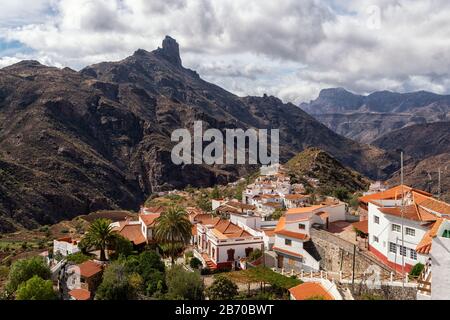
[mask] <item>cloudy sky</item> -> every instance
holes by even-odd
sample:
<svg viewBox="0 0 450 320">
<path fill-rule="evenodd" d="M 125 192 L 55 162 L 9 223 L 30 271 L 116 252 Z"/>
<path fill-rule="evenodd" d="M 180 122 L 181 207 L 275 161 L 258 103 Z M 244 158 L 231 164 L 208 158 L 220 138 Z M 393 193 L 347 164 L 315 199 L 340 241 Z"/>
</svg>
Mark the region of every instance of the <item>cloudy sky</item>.
<svg viewBox="0 0 450 320">
<path fill-rule="evenodd" d="M 331 87 L 344 87 L 356 93 L 367 93 L 377 90 L 407 91 L 424 90 L 450 94 L 450 1 L 445 0 L 202 0 L 0 0 L 0 68 L 24 59 L 34 59 L 46 64 L 60 67 L 67 66 L 77 69 L 96 62 L 118 60 L 130 55 L 138 48 L 152 50 L 158 47 L 166 34 L 173 36 L 180 44 L 184 66 L 197 70 L 203 78 L 218 84 L 239 95 L 261 95 L 265 93 L 275 95 L 285 100 L 297 103 L 315 98 L 321 89 Z"/>
</svg>

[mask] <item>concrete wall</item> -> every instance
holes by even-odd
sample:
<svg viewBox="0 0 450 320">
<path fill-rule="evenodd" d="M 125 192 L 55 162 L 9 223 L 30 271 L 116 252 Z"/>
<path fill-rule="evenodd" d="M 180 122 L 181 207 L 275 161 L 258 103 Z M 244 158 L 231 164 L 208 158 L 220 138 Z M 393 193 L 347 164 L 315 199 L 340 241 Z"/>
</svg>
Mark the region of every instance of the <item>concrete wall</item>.
<svg viewBox="0 0 450 320">
<path fill-rule="evenodd" d="M 432 276 L 431 285 L 431 298 L 434 300 L 450 300 L 450 238 L 437 237 L 433 239 L 431 256 L 432 262 L 431 272 Z"/>
</svg>

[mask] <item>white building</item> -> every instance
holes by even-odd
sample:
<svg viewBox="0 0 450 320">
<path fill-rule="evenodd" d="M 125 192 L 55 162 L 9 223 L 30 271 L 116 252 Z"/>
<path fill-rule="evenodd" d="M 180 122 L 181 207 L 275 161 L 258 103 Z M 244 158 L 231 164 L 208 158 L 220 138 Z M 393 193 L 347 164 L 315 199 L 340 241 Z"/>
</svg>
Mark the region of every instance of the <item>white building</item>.
<svg viewBox="0 0 450 320">
<path fill-rule="evenodd" d="M 72 239 L 71 237 L 67 237 L 65 238 L 61 238 L 53 241 L 53 257 L 59 253 L 60 254 L 64 257 L 68 255 L 74 254 L 80 251 L 78 247 L 79 240 Z"/>
<path fill-rule="evenodd" d="M 310 195 L 298 194 L 284 194 L 283 197 L 284 206 L 288 209 L 292 208 L 303 207 L 309 204 L 310 204 Z"/>
<path fill-rule="evenodd" d="M 310 229 L 313 224 L 328 225 L 328 223 L 345 219 L 345 205 L 337 204 L 335 205 L 318 205 L 306 207 L 292 208 L 287 210 L 286 214 L 279 221 L 275 230 L 275 242 L 273 249 L 277 255 L 277 267 L 289 270 L 319 270 L 319 261 L 314 257 L 312 252 L 309 248 L 310 234 Z"/>
<path fill-rule="evenodd" d="M 262 236 L 255 236 L 237 225 L 228 220 L 223 219 L 206 215 L 195 217 L 196 226 L 194 235 L 196 246 L 193 254 L 202 261 L 203 265 L 213 270 L 215 269 L 235 267 L 240 266 L 241 259 L 246 257 L 256 249 L 263 250 L 264 243 Z"/>
<path fill-rule="evenodd" d="M 396 187 L 391 190 L 387 190 L 379 194 L 374 194 L 363 197 L 367 202 L 368 216 L 369 250 L 387 265 L 400 271 L 408 272 L 419 262 L 425 264 L 429 257 L 430 248 L 424 244 L 429 236 L 429 233 L 432 227 L 441 216 L 446 214 L 450 214 L 450 205 L 433 198 L 422 191 L 413 189 L 404 185 L 403 192 L 398 193 L 400 187 Z M 396 196 L 392 197 L 393 190 L 395 190 Z M 384 196 L 389 199 L 383 199 Z"/>
<path fill-rule="evenodd" d="M 418 300 L 450 300 L 450 279 L 449 275 L 450 265 L 450 222 L 447 218 L 443 219 L 441 218 L 436 221 L 419 246 L 417 250 L 424 250 L 429 252 L 429 256 L 430 258 L 425 265 L 425 268 L 420 277 L 421 282 L 419 285 L 417 296 Z"/>
</svg>

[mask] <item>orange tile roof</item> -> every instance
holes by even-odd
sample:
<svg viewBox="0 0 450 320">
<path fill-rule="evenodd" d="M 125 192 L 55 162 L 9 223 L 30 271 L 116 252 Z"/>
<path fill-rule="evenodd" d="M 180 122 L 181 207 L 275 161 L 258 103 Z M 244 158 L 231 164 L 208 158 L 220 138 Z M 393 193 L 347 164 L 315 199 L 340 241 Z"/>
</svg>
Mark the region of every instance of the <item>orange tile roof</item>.
<svg viewBox="0 0 450 320">
<path fill-rule="evenodd" d="M 252 237 L 252 235 L 243 229 L 227 220 L 220 219 L 214 226 L 213 231 L 215 235 L 222 239 L 237 238 L 247 238 Z"/>
<path fill-rule="evenodd" d="M 435 212 L 439 212 L 441 214 L 446 214 L 450 215 L 450 204 L 447 203 L 434 198 L 425 196 L 422 194 L 415 192 L 413 192 L 413 194 L 414 202 L 418 204 L 420 206 L 427 209 Z"/>
<path fill-rule="evenodd" d="M 272 237 L 275 235 L 275 229 L 264 229 L 260 230 L 263 231 L 267 236 Z"/>
<path fill-rule="evenodd" d="M 276 232 L 284 229 L 286 222 L 286 217 L 282 216 L 284 217 L 281 217 L 278 221 L 277 225 L 274 231 Z"/>
<path fill-rule="evenodd" d="M 440 218 L 434 222 L 431 227 L 425 234 L 420 243 L 417 245 L 416 250 L 418 253 L 425 254 L 429 254 L 431 250 L 433 237 L 436 237 L 438 230 L 441 225 L 443 221 L 444 220 Z"/>
<path fill-rule="evenodd" d="M 156 219 L 160 217 L 162 215 L 159 213 L 152 213 L 150 214 L 142 214 L 139 216 L 140 218 L 146 226 L 150 226 L 154 224 Z"/>
<path fill-rule="evenodd" d="M 200 214 L 195 216 L 194 221 L 200 223 L 204 225 L 215 225 L 220 219 L 219 217 L 215 217 L 210 214 Z"/>
<path fill-rule="evenodd" d="M 303 258 L 303 255 L 302 255 L 298 253 L 294 252 L 284 249 L 277 247 L 274 246 L 272 249 L 275 251 L 276 251 L 290 255 L 296 257 Z"/>
<path fill-rule="evenodd" d="M 425 222 L 430 221 L 435 221 L 438 217 L 421 208 L 416 205 L 409 205 L 404 207 L 403 214 L 401 208 L 402 207 L 379 207 L 379 211 L 385 214 L 391 215 L 404 218 L 410 220 Z"/>
<path fill-rule="evenodd" d="M 264 203 L 263 206 L 266 206 L 276 208 L 282 208 L 282 205 L 280 203 L 272 202 L 266 202 L 268 203 Z"/>
<path fill-rule="evenodd" d="M 286 213 L 287 214 L 295 214 L 308 213 L 321 208 L 326 207 L 323 205 L 315 205 L 313 206 L 303 207 L 288 209 Z"/>
<path fill-rule="evenodd" d="M 192 235 L 195 236 L 198 234 L 197 229 L 197 225 L 193 225 L 192 228 Z"/>
<path fill-rule="evenodd" d="M 69 292 L 69 295 L 75 299 L 76 300 L 81 301 L 85 301 L 90 299 L 91 297 L 91 292 L 85 289 L 74 289 Z"/>
<path fill-rule="evenodd" d="M 80 275 L 86 278 L 89 278 L 103 271 L 102 266 L 99 264 L 93 261 L 90 260 L 78 265 L 78 267 L 80 270 Z"/>
<path fill-rule="evenodd" d="M 310 197 L 310 195 L 296 194 L 288 194 L 284 196 L 286 198 L 284 199 L 291 200 L 298 200 L 305 199 Z"/>
<path fill-rule="evenodd" d="M 358 230 L 366 234 L 368 234 L 368 220 L 364 220 L 366 221 L 360 221 L 352 224 L 353 227 Z"/>
<path fill-rule="evenodd" d="M 132 242 L 136 245 L 144 244 L 147 241 L 142 233 L 141 226 L 140 224 L 125 224 L 118 232 L 119 234 L 125 238 Z"/>
<path fill-rule="evenodd" d="M 306 241 L 309 240 L 309 236 L 307 234 L 296 232 L 285 230 L 278 230 L 280 231 L 275 231 L 275 234 L 280 235 L 282 235 L 300 240 Z"/>
<path fill-rule="evenodd" d="M 421 190 L 411 188 L 411 187 L 404 185 L 399 185 L 387 190 L 380 192 L 364 196 L 359 198 L 359 201 L 367 204 L 369 201 L 376 200 L 402 199 L 401 198 L 403 193 L 405 194 L 413 190 L 417 193 L 423 194 L 423 195 L 427 196 L 431 196 L 431 194 Z"/>
<path fill-rule="evenodd" d="M 316 297 L 321 297 L 325 300 L 334 300 L 334 297 L 319 283 L 311 282 L 307 282 L 299 285 L 288 290 L 296 300 L 307 300 Z"/>
</svg>

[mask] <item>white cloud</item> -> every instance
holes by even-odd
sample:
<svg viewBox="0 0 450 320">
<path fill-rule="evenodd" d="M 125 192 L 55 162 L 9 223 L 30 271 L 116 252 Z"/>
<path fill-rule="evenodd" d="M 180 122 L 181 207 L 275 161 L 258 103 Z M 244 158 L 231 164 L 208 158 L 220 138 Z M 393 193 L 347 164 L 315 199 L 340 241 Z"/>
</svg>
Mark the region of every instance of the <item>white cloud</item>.
<svg viewBox="0 0 450 320">
<path fill-rule="evenodd" d="M 377 90 L 409 91 L 422 89 L 445 93 L 450 92 L 450 37 L 450 3 L 445 0 L 395 0 L 330 0 L 326 2 L 315 0 L 246 1 L 242 0 L 219 1 L 205 0 L 53 0 L 27 1 L 25 6 L 17 5 L 18 1 L 3 0 L 0 17 L 0 40 L 19 41 L 33 52 L 26 55 L 57 65 L 64 65 L 78 69 L 86 65 L 106 60 L 116 60 L 126 57 L 138 48 L 154 50 L 166 34 L 173 36 L 180 43 L 184 64 L 199 71 L 202 76 L 240 95 L 274 94 L 285 100 L 297 103 L 314 98 L 322 88 L 340 86 L 358 93 L 366 93 Z M 0 66 L 15 62 L 21 57 L 17 55 L 0 58 Z"/>
</svg>

